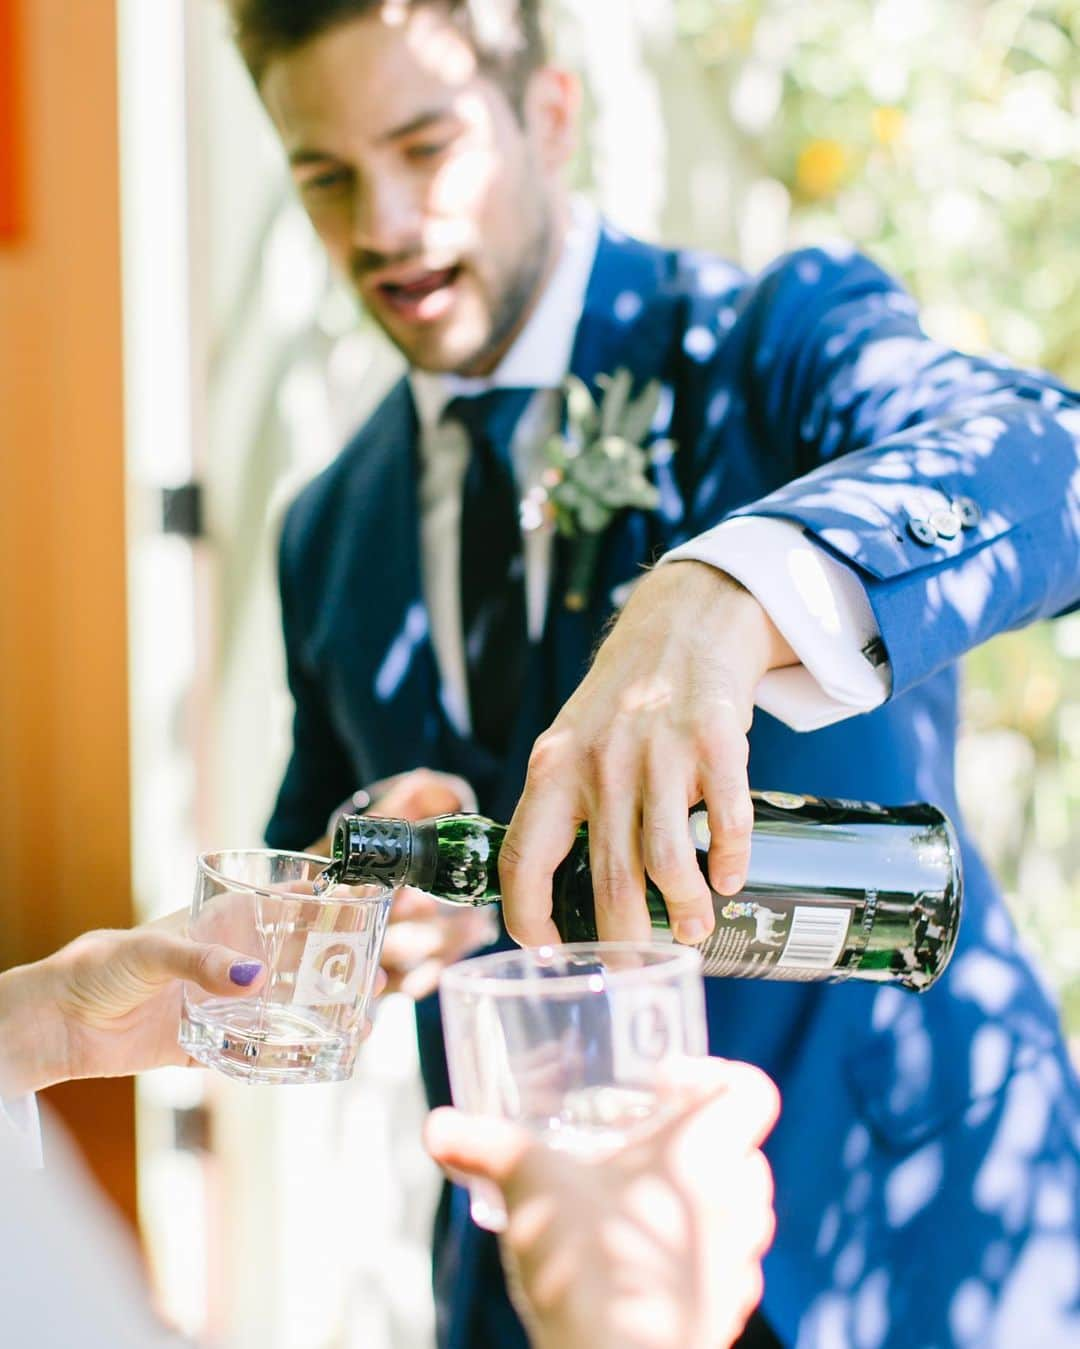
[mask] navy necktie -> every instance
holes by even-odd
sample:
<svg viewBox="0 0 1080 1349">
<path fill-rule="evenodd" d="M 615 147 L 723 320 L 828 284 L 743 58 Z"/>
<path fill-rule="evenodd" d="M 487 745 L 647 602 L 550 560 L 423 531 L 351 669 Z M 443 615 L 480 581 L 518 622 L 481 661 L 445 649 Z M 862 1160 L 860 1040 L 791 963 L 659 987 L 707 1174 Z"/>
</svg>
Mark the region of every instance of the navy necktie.
<svg viewBox="0 0 1080 1349">
<path fill-rule="evenodd" d="M 497 389 L 472 398 L 456 398 L 445 408 L 444 418 L 462 424 L 472 445 L 462 502 L 460 561 L 462 617 L 473 739 L 499 757 L 506 752 L 515 724 L 526 674 L 529 649 L 519 499 L 510 452 L 515 427 L 534 391 L 519 389 Z"/>
</svg>

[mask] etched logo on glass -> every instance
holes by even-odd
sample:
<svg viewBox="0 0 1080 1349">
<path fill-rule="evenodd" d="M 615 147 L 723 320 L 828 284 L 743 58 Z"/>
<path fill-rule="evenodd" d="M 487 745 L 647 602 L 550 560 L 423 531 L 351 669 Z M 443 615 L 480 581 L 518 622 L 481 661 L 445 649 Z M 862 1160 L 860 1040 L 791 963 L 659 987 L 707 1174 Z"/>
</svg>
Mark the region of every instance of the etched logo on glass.
<svg viewBox="0 0 1080 1349">
<path fill-rule="evenodd" d="M 651 1080 L 656 1065 L 670 1056 L 688 1050 L 681 1042 L 682 1010 L 679 991 L 657 988 L 632 998 L 613 998 L 610 1006 L 612 1049 L 615 1071 L 621 1078 Z"/>
<path fill-rule="evenodd" d="M 364 933 L 311 933 L 307 938 L 295 986 L 294 1001 L 313 1006 L 352 1002 L 356 997 L 364 971 L 363 952 L 365 942 Z"/>
</svg>

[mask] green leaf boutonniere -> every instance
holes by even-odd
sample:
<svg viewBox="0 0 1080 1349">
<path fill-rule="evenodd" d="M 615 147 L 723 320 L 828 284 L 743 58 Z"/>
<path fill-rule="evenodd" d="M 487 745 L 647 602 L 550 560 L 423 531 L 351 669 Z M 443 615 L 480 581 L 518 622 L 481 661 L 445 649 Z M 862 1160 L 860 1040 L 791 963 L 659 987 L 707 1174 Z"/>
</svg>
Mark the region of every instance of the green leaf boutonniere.
<svg viewBox="0 0 1080 1349">
<path fill-rule="evenodd" d="M 580 612 L 588 602 L 602 535 L 615 516 L 627 507 L 652 512 L 660 506 L 660 492 L 648 475 L 651 465 L 669 459 L 675 448 L 673 441 L 663 439 L 646 448 L 643 444 L 651 429 L 660 403 L 661 384 L 652 380 L 636 397 L 632 396 L 633 376 L 623 367 L 613 375 L 597 378 L 602 392 L 599 404 L 583 381 L 571 376 L 566 380 L 567 430 L 551 437 L 545 448 L 547 466 L 538 487 L 523 502 L 523 525 L 531 529 L 546 521 L 553 522 L 560 534 L 575 541 L 565 602 L 569 609 Z"/>
</svg>

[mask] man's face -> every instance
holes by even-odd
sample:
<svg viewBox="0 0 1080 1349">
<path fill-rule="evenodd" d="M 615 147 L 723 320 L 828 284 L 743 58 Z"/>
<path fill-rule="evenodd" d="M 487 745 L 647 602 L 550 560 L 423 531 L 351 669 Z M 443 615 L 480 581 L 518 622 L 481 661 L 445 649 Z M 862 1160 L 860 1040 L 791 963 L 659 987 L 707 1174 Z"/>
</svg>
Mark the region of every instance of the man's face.
<svg viewBox="0 0 1080 1349">
<path fill-rule="evenodd" d="M 441 6 L 388 4 L 381 11 L 344 23 L 269 64 L 260 91 L 286 147 L 300 197 L 333 262 L 353 283 L 364 305 L 413 365 L 427 370 L 482 374 L 491 370 L 517 333 L 554 259 L 563 200 L 560 172 L 571 145 L 572 87 L 552 71 L 534 76 L 520 117 L 504 91 L 479 69 L 474 53 Z"/>
</svg>

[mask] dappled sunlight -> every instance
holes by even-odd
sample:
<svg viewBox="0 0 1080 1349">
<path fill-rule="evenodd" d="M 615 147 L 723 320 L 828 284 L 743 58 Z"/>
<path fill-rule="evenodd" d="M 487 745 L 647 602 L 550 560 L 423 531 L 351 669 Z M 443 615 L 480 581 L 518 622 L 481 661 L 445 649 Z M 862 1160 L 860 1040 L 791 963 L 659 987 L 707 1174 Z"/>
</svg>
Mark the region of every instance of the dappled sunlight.
<svg viewBox="0 0 1080 1349">
<path fill-rule="evenodd" d="M 910 1113 L 911 1098 L 892 1097 L 877 1124 L 856 1120 L 838 1144 L 838 1172 L 830 1184 L 839 1197 L 826 1204 L 812 1244 L 820 1290 L 800 1322 L 798 1349 L 847 1349 L 851 1346 L 904 1349 L 950 1340 L 960 1349 L 990 1346 L 1057 1346 L 1080 1341 L 1080 1262 L 1074 1238 L 1080 1192 L 1080 1122 L 1062 1094 L 1064 1066 L 1056 1052 L 1028 1041 L 1013 1023 L 1018 1013 L 1000 1016 L 1008 999 L 999 978 L 991 1022 L 976 1029 L 968 1062 L 937 1063 L 916 1002 L 889 988 L 875 996 L 874 1024 L 895 1053 L 887 1077 L 923 1078 L 920 1111 L 942 1094 L 925 1080 L 928 1066 L 957 1084 L 953 1106 L 933 1133 L 904 1147 L 893 1125 Z M 961 959 L 959 998 L 971 990 L 986 1003 L 977 975 L 989 973 L 993 958 L 975 950 Z M 965 1188 L 977 1220 L 957 1223 L 956 1207 Z M 971 1251 L 968 1261 L 941 1257 L 953 1246 Z"/>
<path fill-rule="evenodd" d="M 972 1097 L 976 1099 L 989 1097 L 1003 1086 L 1009 1070 L 1012 1048 L 1010 1037 L 1002 1027 L 991 1023 L 980 1026 L 975 1032 L 970 1049 L 969 1064 Z"/>
<path fill-rule="evenodd" d="M 890 1227 L 897 1228 L 904 1226 L 932 1201 L 941 1188 L 944 1168 L 943 1149 L 940 1142 L 931 1142 L 896 1166 L 886 1182 L 884 1192 L 886 1220 Z"/>
<path fill-rule="evenodd" d="M 380 703 L 387 703 L 396 695 L 408 676 L 413 661 L 418 651 L 422 650 L 429 634 L 428 618 L 426 608 L 421 602 L 416 602 L 407 610 L 403 627 L 392 643 L 376 673 L 374 689 L 376 697 Z"/>
</svg>

